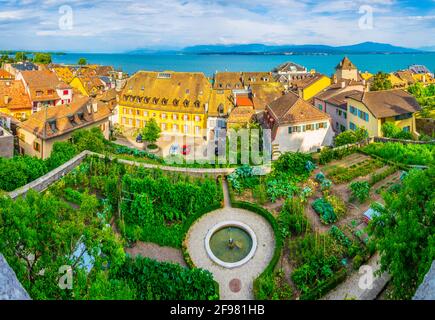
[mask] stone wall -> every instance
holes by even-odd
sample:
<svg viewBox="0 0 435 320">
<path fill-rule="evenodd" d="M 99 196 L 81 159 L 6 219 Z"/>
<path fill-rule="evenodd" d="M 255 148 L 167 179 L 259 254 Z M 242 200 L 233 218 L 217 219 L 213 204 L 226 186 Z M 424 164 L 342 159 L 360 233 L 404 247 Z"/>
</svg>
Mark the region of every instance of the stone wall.
<svg viewBox="0 0 435 320">
<path fill-rule="evenodd" d="M 14 271 L 10 267 L 7 262 L 4 258 L 0 252 L 0 300 L 31 300 L 28 294 L 21 284 L 18 280 Z"/>
<path fill-rule="evenodd" d="M 9 195 L 13 200 L 20 196 L 25 196 L 30 189 L 40 192 L 46 190 L 49 186 L 63 177 L 70 172 L 82 162 L 90 153 L 89 151 L 84 151 L 64 164 L 53 170 L 41 177 L 24 186 L 9 193 Z"/>
<path fill-rule="evenodd" d="M 430 136 L 434 136 L 435 134 L 435 119 L 431 118 L 416 118 L 416 124 L 417 130 L 419 133 L 423 133 Z"/>
</svg>

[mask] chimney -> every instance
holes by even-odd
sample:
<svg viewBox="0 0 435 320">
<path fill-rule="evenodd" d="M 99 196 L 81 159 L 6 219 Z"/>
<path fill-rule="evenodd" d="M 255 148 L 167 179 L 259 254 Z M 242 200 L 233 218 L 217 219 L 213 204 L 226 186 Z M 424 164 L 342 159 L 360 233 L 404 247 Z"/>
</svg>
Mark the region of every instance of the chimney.
<svg viewBox="0 0 435 320">
<path fill-rule="evenodd" d="M 91 113 L 92 109 L 91 111 L 92 106 L 90 102 L 88 102 L 87 105 L 86 104 L 88 114 L 92 114 Z"/>
<path fill-rule="evenodd" d="M 7 95 L 4 96 L 4 102 L 6 106 L 9 102 L 9 96 Z"/>
<path fill-rule="evenodd" d="M 98 109 L 98 103 L 95 101 L 93 101 L 92 104 L 92 108 L 94 113 L 97 113 Z"/>
<path fill-rule="evenodd" d="M 342 81 L 341 84 L 341 88 L 344 89 L 346 85 L 345 81 Z"/>
</svg>

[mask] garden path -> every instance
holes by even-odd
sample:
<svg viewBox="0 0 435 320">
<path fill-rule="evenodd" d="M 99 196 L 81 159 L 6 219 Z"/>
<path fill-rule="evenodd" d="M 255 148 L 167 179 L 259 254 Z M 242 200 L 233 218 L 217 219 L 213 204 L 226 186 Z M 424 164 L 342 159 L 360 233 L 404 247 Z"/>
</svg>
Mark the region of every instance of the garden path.
<svg viewBox="0 0 435 320">
<path fill-rule="evenodd" d="M 175 248 L 167 247 L 163 247 L 158 245 L 154 243 L 149 243 L 138 241 L 130 248 L 126 248 L 125 251 L 134 258 L 134 257 L 138 256 L 145 257 L 156 260 L 162 262 L 178 263 L 180 265 L 184 267 L 188 267 L 184 260 L 181 250 Z"/>
<path fill-rule="evenodd" d="M 372 287 L 364 289 L 364 285 L 367 283 L 365 279 L 369 280 L 368 273 L 364 272 L 361 273 L 357 270 L 342 283 L 323 297 L 322 300 L 342 300 L 346 299 L 361 300 L 375 300 L 385 287 L 391 277 L 385 272 L 378 276 L 374 276 Z M 365 265 L 371 267 L 374 275 L 380 268 L 380 257 L 377 252 Z M 363 285 L 361 289 L 359 284 L 360 279 Z"/>
</svg>

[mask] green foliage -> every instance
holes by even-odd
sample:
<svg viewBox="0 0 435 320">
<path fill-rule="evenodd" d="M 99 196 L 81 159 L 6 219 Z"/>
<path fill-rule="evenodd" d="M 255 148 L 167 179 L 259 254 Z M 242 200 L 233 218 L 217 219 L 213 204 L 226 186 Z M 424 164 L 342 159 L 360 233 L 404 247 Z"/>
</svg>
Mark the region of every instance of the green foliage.
<svg viewBox="0 0 435 320">
<path fill-rule="evenodd" d="M 378 72 L 377 74 L 373 76 L 373 81 L 370 87 L 370 91 L 376 91 L 387 90 L 392 89 L 392 84 L 390 80 L 389 79 L 389 74 L 381 72 Z"/>
<path fill-rule="evenodd" d="M 161 130 L 156 121 L 153 118 L 149 121 L 148 121 L 143 129 L 142 134 L 143 139 L 149 143 L 153 144 L 154 143 L 158 140 L 160 136 Z"/>
<path fill-rule="evenodd" d="M 66 200 L 79 205 L 82 203 L 83 198 L 81 193 L 71 188 L 67 188 L 62 192 L 64 192 L 64 196 L 65 200 Z"/>
<path fill-rule="evenodd" d="M 33 62 L 36 63 L 45 64 L 49 64 L 53 61 L 52 60 L 51 54 L 47 53 L 35 53 L 34 55 Z"/>
<path fill-rule="evenodd" d="M 238 192 L 240 192 L 247 188 L 252 188 L 257 185 L 258 185 L 259 180 L 258 176 L 254 175 L 253 168 L 246 164 L 238 168 L 227 177 L 232 187 L 232 188 Z"/>
<path fill-rule="evenodd" d="M 85 245 L 88 253 L 94 261 L 94 267 L 96 271 L 108 262 L 113 268 L 123 263 L 125 256 L 122 246 L 113 233 L 111 228 L 103 225 L 95 213 L 98 209 L 98 200 L 88 198 L 78 212 L 49 192 L 43 195 L 30 190 L 24 198 L 18 198 L 14 201 L 7 197 L 0 197 L 0 250 L 24 287 L 33 299 L 69 299 L 81 297 L 73 297 L 71 290 L 63 290 L 58 286 L 59 272 L 59 267 L 66 265 L 72 266 L 74 286 L 79 286 L 77 274 L 81 272 L 80 257 L 71 255 L 79 242 Z M 85 275 L 87 281 L 92 281 L 92 274 Z"/>
<path fill-rule="evenodd" d="M 93 128 L 88 130 L 79 130 L 74 132 L 72 136 L 72 140 L 77 149 L 78 153 L 86 150 L 98 153 L 104 153 L 106 148 L 106 144 L 105 146 L 106 141 L 102 132 L 97 126 Z"/>
<path fill-rule="evenodd" d="M 81 58 L 79 59 L 77 64 L 81 66 L 83 66 L 87 65 L 87 60 L 85 58 Z"/>
<path fill-rule="evenodd" d="M 378 160 L 371 159 L 367 159 L 363 161 L 353 165 L 350 167 L 337 167 L 331 170 L 328 175 L 334 183 L 338 184 L 351 181 L 356 178 L 365 176 L 371 173 L 377 169 L 383 167 L 384 163 Z"/>
<path fill-rule="evenodd" d="M 17 156 L 11 159 L 1 158 L 0 156 L 0 190 L 7 191 L 12 191 L 40 177 L 48 172 L 47 166 L 43 160 L 34 157 L 24 156 Z"/>
<path fill-rule="evenodd" d="M 410 144 L 394 143 L 388 142 L 390 143 L 373 143 L 366 146 L 363 149 L 364 152 L 378 156 L 387 160 L 393 161 L 399 163 L 414 165 L 431 165 L 435 164 L 435 145 L 427 144 L 422 145 L 416 144 Z"/>
<path fill-rule="evenodd" d="M 368 138 L 368 131 L 362 128 L 358 128 L 358 129 L 354 131 L 350 130 L 345 131 L 341 133 L 335 137 L 335 144 L 337 147 L 349 144 L 352 144 L 363 141 L 363 140 Z"/>
<path fill-rule="evenodd" d="M 291 287 L 288 283 L 282 270 L 278 270 L 278 271 L 272 274 L 268 274 L 258 280 L 258 291 L 256 296 L 256 300 L 291 300 L 293 296 L 293 291 Z"/>
<path fill-rule="evenodd" d="M 343 233 L 343 231 L 334 225 L 334 226 L 331 227 L 329 231 L 329 234 L 338 241 L 344 246 L 348 248 L 352 245 L 352 241 Z"/>
<path fill-rule="evenodd" d="M 381 214 L 373 219 L 369 225 L 369 235 L 374 238 L 374 242 L 381 256 L 381 263 L 382 271 L 388 271 L 392 277 L 393 297 L 397 299 L 408 299 L 412 297 L 416 288 L 420 284 L 435 258 L 435 170 L 434 166 L 426 170 L 413 170 L 404 178 L 401 188 L 395 193 L 388 192 L 383 194 L 385 203 L 384 207 L 379 206 L 375 209 Z"/>
<path fill-rule="evenodd" d="M 435 84 L 431 84 L 426 86 L 419 82 L 418 82 L 408 87 L 408 91 L 415 96 L 418 102 L 422 106 L 422 110 L 420 113 L 421 116 L 425 118 L 430 118 L 432 113 L 435 108 Z"/>
<path fill-rule="evenodd" d="M 345 249 L 339 242 L 327 234 L 320 235 L 312 234 L 306 234 L 302 237 L 290 242 L 290 249 L 291 257 L 295 262 L 297 267 L 293 272 L 291 277 L 297 288 L 301 291 L 303 295 L 308 294 L 316 290 L 323 285 L 330 279 L 335 278 L 335 273 L 339 271 L 341 267 L 340 261 L 344 257 Z"/>
<path fill-rule="evenodd" d="M 413 140 L 413 136 L 410 132 L 406 132 L 402 130 L 398 127 L 392 122 L 387 122 L 382 125 L 381 130 L 384 137 L 398 139 Z"/>
<path fill-rule="evenodd" d="M 219 297 L 218 289 L 212 275 L 209 271 L 194 268 L 190 269 L 182 267 L 180 265 L 157 261 L 146 258 L 137 257 L 136 259 L 127 258 L 122 266 L 110 272 L 110 278 L 117 279 L 126 282 L 130 288 L 134 288 L 138 299 L 145 300 L 217 300 Z"/>
<path fill-rule="evenodd" d="M 370 193 L 370 189 L 371 187 L 369 183 L 365 181 L 359 181 L 355 182 L 350 183 L 351 194 L 352 198 L 358 199 L 359 203 L 364 203 L 369 197 Z"/>
<path fill-rule="evenodd" d="M 376 184 L 378 182 L 383 180 L 394 173 L 398 170 L 397 166 L 389 166 L 387 169 L 379 173 L 376 173 L 370 176 L 370 180 L 369 182 L 370 186 L 372 186 Z"/>
<path fill-rule="evenodd" d="M 278 216 L 277 220 L 281 230 L 282 237 L 286 238 L 292 234 L 299 235 L 310 229 L 310 225 L 308 220 L 305 214 L 305 209 L 303 204 L 297 196 L 292 198 L 288 198 L 285 203 Z"/>
<path fill-rule="evenodd" d="M 344 217 L 347 212 L 347 209 L 346 204 L 339 196 L 331 194 L 332 195 L 327 195 L 326 194 L 325 199 L 333 208 L 334 212 L 338 219 Z"/>
<path fill-rule="evenodd" d="M 337 221 L 337 217 L 332 206 L 326 199 L 322 198 L 317 198 L 312 204 L 312 206 L 316 213 L 319 214 L 321 221 L 325 224 L 329 224 L 333 223 Z"/>
<path fill-rule="evenodd" d="M 311 154 L 297 152 L 295 153 L 291 152 L 287 152 L 280 156 L 279 159 L 274 162 L 273 163 L 272 167 L 274 171 L 286 174 L 301 176 L 308 176 L 312 168 L 311 164 L 307 167 L 308 162 L 312 163 L 313 161 Z"/>
<path fill-rule="evenodd" d="M 275 202 L 278 198 L 286 198 L 291 197 L 297 193 L 299 189 L 295 183 L 290 180 L 283 177 L 274 178 L 270 177 L 266 182 L 267 186 L 267 194 L 271 202 Z"/>
<path fill-rule="evenodd" d="M 24 53 L 26 52 L 16 52 L 15 57 L 15 61 L 18 62 L 23 62 L 28 60 L 28 58 L 26 54 Z"/>
<path fill-rule="evenodd" d="M 47 160 L 46 163 L 49 170 L 52 170 L 58 167 L 73 158 L 78 153 L 77 150 L 76 146 L 72 144 L 69 142 L 56 142 L 53 144 L 53 148 L 50 156 Z"/>
<path fill-rule="evenodd" d="M 328 163 L 332 161 L 333 160 L 341 159 L 351 154 L 355 153 L 358 149 L 357 147 L 353 146 L 352 147 L 338 148 L 323 148 L 320 153 L 319 159 L 319 163 L 323 165 Z"/>
</svg>

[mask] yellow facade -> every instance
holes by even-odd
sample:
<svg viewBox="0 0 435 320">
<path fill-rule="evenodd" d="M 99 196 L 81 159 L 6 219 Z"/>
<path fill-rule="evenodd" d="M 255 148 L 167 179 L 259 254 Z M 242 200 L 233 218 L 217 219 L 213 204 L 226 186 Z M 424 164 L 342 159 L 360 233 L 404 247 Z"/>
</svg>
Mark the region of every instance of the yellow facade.
<svg viewBox="0 0 435 320">
<path fill-rule="evenodd" d="M 145 124 L 153 118 L 159 126 L 163 133 L 179 134 L 197 136 L 201 136 L 206 128 L 207 126 L 207 116 L 203 113 L 186 113 L 181 111 L 179 112 L 173 112 L 162 110 L 147 109 L 124 106 L 119 106 L 119 123 L 123 126 L 138 129 L 144 128 Z"/>
<path fill-rule="evenodd" d="M 323 76 L 315 82 L 303 89 L 303 94 L 302 98 L 306 101 L 310 100 L 312 98 L 319 93 L 331 85 L 331 83 L 332 83 L 330 78 L 326 76 Z"/>
<path fill-rule="evenodd" d="M 348 107 L 348 128 L 352 129 L 352 123 L 358 128 L 362 128 L 366 129 L 370 137 L 382 137 L 382 133 L 381 129 L 382 125 L 386 122 L 392 122 L 398 127 L 403 130 L 405 127 L 409 127 L 411 133 L 416 133 L 415 113 L 408 119 L 396 120 L 394 117 L 382 118 L 379 119 L 374 116 L 363 103 L 349 98 Z M 368 114 L 369 116 L 369 122 L 362 119 L 357 115 L 352 114 L 350 111 L 350 105 Z"/>
<path fill-rule="evenodd" d="M 23 121 L 29 118 L 29 117 L 32 113 L 32 109 L 31 108 L 15 109 L 11 110 L 7 108 L 0 108 L 0 112 L 13 117 L 14 118 L 18 120 Z"/>
</svg>

